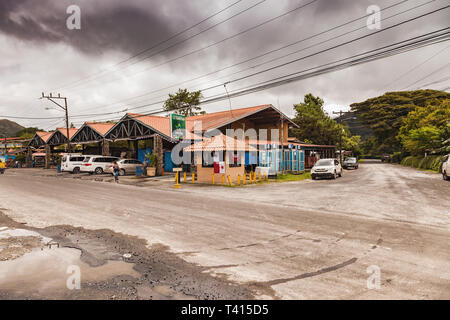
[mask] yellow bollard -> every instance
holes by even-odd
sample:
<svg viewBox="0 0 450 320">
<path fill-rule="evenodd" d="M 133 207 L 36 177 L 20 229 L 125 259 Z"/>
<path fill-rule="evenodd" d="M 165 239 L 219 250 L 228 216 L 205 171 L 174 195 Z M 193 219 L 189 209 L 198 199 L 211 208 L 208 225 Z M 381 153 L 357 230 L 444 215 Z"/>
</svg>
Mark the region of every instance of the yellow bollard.
<svg viewBox="0 0 450 320">
<path fill-rule="evenodd" d="M 232 187 L 232 184 L 231 179 L 229 175 L 227 175 L 227 179 L 230 187 Z"/>
<path fill-rule="evenodd" d="M 184 173 L 183 182 L 185 182 L 186 184 L 187 179 L 187 175 L 185 171 Z"/>
<path fill-rule="evenodd" d="M 267 174 L 265 172 L 264 177 L 264 178 L 267 182 Z"/>
<path fill-rule="evenodd" d="M 244 173 L 243 178 L 243 185 L 247 184 L 246 183 L 247 176 L 246 173 Z"/>
<path fill-rule="evenodd" d="M 221 178 L 222 180 L 222 185 L 226 184 L 225 183 L 225 177 L 223 173 Z"/>
<path fill-rule="evenodd" d="M 261 172 L 259 172 L 259 176 L 258 177 L 260 183 L 262 181 Z"/>
<path fill-rule="evenodd" d="M 175 177 L 175 183 L 174 188 L 180 188 L 180 184 L 178 183 L 179 171 L 177 171 Z"/>
<path fill-rule="evenodd" d="M 195 173 L 192 173 L 192 183 L 196 184 L 195 183 Z"/>
<path fill-rule="evenodd" d="M 238 186 L 242 185 L 241 184 L 241 177 L 242 176 L 238 175 Z"/>
<path fill-rule="evenodd" d="M 257 180 L 256 171 L 253 176 L 254 182 L 255 183 L 257 183 Z"/>
<path fill-rule="evenodd" d="M 215 184 L 214 179 L 214 172 L 212 175 L 212 185 L 214 185 Z"/>
</svg>

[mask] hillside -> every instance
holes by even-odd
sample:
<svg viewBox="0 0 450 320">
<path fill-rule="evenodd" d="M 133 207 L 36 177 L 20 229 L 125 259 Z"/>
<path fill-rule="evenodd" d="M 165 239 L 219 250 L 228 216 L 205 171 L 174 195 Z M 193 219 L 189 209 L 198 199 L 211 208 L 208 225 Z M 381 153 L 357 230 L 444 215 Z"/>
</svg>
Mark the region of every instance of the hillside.
<svg viewBox="0 0 450 320">
<path fill-rule="evenodd" d="M 20 125 L 15 122 L 5 119 L 0 119 L 0 136 L 1 134 L 5 134 L 9 137 L 13 137 L 17 131 L 24 129 L 24 127 Z"/>
</svg>

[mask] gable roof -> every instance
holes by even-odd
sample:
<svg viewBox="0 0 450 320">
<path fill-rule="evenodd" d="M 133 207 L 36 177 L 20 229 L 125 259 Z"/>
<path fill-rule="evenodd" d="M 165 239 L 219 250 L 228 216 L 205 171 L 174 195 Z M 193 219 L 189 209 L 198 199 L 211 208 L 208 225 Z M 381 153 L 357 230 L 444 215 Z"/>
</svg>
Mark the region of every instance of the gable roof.
<svg viewBox="0 0 450 320">
<path fill-rule="evenodd" d="M 37 131 L 36 130 L 36 135 L 37 135 L 46 143 L 54 132 Z"/>
<path fill-rule="evenodd" d="M 115 125 L 114 123 L 96 122 L 85 122 L 84 126 L 85 125 L 88 126 L 91 128 L 99 134 L 104 137 L 107 132 Z"/>
<path fill-rule="evenodd" d="M 171 137 L 170 126 L 170 121 L 169 117 L 162 116 L 144 115 L 132 113 L 127 113 L 128 116 L 136 120 L 141 122 L 146 125 L 153 128 L 157 131 L 164 134 L 169 137 Z"/>
<path fill-rule="evenodd" d="M 78 128 L 69 128 L 69 138 L 70 140 L 73 136 L 78 130 Z M 67 138 L 67 129 L 65 128 L 57 128 L 58 131 L 63 134 L 63 136 Z"/>
</svg>

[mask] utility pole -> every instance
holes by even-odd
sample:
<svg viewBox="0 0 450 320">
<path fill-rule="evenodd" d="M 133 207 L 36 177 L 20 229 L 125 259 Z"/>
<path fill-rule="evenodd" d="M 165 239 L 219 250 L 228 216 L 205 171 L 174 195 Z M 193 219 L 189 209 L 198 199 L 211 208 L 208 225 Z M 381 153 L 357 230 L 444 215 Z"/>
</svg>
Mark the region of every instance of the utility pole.
<svg viewBox="0 0 450 320">
<path fill-rule="evenodd" d="M 340 140 L 339 144 L 340 149 L 339 154 L 340 158 L 340 162 L 342 165 L 342 134 L 342 130 L 340 130 Z M 338 123 L 341 124 L 342 122 L 342 116 L 345 112 L 341 110 L 337 112 L 334 112 L 333 110 L 333 114 L 339 114 Z"/>
<path fill-rule="evenodd" d="M 357 118 L 355 117 L 351 117 L 344 119 L 342 119 L 342 117 L 345 113 L 349 113 L 341 110 L 337 112 L 334 112 L 333 110 L 333 114 L 339 114 L 338 123 L 341 124 L 342 124 L 342 121 L 347 120 L 353 119 L 353 120 Z M 343 134 L 343 130 L 344 129 L 340 130 L 340 160 L 341 164 L 343 160 L 342 153 L 342 142 Z"/>
<path fill-rule="evenodd" d="M 68 109 L 67 98 L 65 97 L 61 97 L 59 93 L 58 92 L 58 96 L 52 96 L 51 92 L 50 95 L 45 95 L 42 91 L 42 96 L 39 98 L 41 99 L 45 98 L 57 105 L 60 108 L 64 111 L 65 111 L 66 133 L 67 137 L 67 152 L 70 152 L 70 143 L 69 126 Z M 64 100 L 64 106 L 55 101 L 55 99 Z"/>
</svg>

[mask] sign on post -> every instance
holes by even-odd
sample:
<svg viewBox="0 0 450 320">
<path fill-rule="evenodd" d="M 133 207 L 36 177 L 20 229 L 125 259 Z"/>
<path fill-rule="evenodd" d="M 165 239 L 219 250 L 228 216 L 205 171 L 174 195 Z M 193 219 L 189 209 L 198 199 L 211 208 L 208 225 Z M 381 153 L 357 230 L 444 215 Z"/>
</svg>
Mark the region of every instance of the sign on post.
<svg viewBox="0 0 450 320">
<path fill-rule="evenodd" d="M 171 115 L 170 113 L 171 138 L 181 140 L 185 138 L 186 134 L 186 124 L 185 116 L 173 113 Z"/>
</svg>

